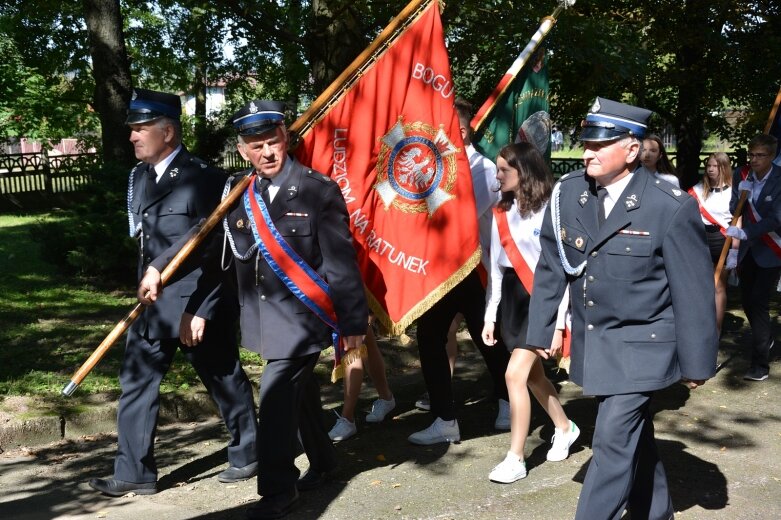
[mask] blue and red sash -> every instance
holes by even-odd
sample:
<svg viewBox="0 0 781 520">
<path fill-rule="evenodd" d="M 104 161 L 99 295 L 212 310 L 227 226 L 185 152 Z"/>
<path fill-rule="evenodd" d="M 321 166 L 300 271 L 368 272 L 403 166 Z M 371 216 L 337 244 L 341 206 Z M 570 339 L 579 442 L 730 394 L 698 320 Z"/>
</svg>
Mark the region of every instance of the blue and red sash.
<svg viewBox="0 0 781 520">
<path fill-rule="evenodd" d="M 340 369 L 343 355 L 337 317 L 331 297 L 329 287 L 325 280 L 290 246 L 276 228 L 269 214 L 265 203 L 259 193 L 255 191 L 256 174 L 253 174 L 243 200 L 246 213 L 252 218 L 255 225 L 251 228 L 260 253 L 276 275 L 294 295 L 328 326 L 332 329 L 335 354 L 335 366 L 332 381 L 341 377 Z"/>
</svg>

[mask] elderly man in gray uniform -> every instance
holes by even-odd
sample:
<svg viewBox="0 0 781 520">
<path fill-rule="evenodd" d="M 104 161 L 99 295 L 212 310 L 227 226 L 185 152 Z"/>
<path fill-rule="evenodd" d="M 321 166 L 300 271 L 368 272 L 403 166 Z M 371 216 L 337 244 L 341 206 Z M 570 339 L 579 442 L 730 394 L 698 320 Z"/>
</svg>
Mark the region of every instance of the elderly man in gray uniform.
<svg viewBox="0 0 781 520">
<path fill-rule="evenodd" d="M 683 380 L 692 389 L 714 375 L 718 342 L 716 333 L 712 266 L 696 201 L 684 192 L 651 176 L 632 173 L 651 111 L 598 97 L 582 125 L 585 169 L 565 176 L 555 187 L 541 233 L 541 256 L 535 275 L 529 315 L 537 317 L 529 323 L 527 342 L 543 357 L 553 335 L 558 307 L 566 286 L 570 286 L 572 316 L 571 379 L 599 401 L 592 447 L 593 451 L 575 516 L 580 520 L 619 519 L 627 508 L 633 518 L 661 520 L 672 518 L 674 512 L 662 463 L 657 453 L 650 404 L 653 392 Z"/>
<path fill-rule="evenodd" d="M 345 351 L 360 348 L 367 327 L 368 309 L 349 225 L 346 205 L 338 185 L 329 178 L 302 165 L 287 154 L 288 135 L 284 122 L 284 103 L 256 99 L 243 107 L 231 118 L 238 133 L 238 151 L 253 167 L 243 174 L 253 178 L 240 203 L 231 209 L 223 223 L 234 257 L 241 309 L 242 345 L 259 353 L 266 361 L 260 384 L 259 422 L 257 446 L 259 466 L 258 492 L 263 498 L 246 512 L 249 519 L 264 519 L 285 517 L 297 504 L 299 491 L 308 491 L 320 486 L 337 465 L 336 454 L 323 421 L 319 385 L 313 371 L 322 350 L 332 344 L 334 331 L 338 332 Z M 299 471 L 295 464 L 300 439 L 310 464 L 308 471 L 299 480 Z"/>
<path fill-rule="evenodd" d="M 139 242 L 138 299 L 148 307 L 129 329 L 124 357 L 119 376 L 122 390 L 118 408 L 118 446 L 113 478 L 90 480 L 90 487 L 110 496 L 121 496 L 127 493 L 152 494 L 157 491 L 157 470 L 153 451 L 159 406 L 159 387 L 179 348 L 193 366 L 217 405 L 231 436 L 228 451 L 230 467 L 217 476 L 222 483 L 249 479 L 257 473 L 255 446 L 256 422 L 252 388 L 240 364 L 235 329 L 238 310 L 235 295 L 222 284 L 219 275 L 219 256 L 213 248 L 203 248 L 184 262 L 162 291 L 159 274 L 179 249 L 192 227 L 210 215 L 218 203 L 225 174 L 190 154 L 181 142 L 181 101 L 177 95 L 136 88 L 129 106 L 127 121 L 138 164 L 130 173 L 127 199 L 130 233 Z"/>
</svg>

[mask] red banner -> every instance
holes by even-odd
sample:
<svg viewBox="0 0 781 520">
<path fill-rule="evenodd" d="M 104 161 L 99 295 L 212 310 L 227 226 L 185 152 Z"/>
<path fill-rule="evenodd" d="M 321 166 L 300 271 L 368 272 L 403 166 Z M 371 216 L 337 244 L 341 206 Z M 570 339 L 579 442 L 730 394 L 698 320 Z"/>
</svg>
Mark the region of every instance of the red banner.
<svg viewBox="0 0 781 520">
<path fill-rule="evenodd" d="M 330 108 L 303 137 L 295 152 L 300 162 L 331 176 L 339 184 L 346 202 L 359 262 L 372 309 L 379 321 L 394 334 L 399 333 L 467 275 L 478 264 L 480 256 L 476 213 L 469 168 L 454 107 L 455 92 L 437 2 L 433 1 L 411 18 L 410 25 L 384 48 L 374 62 L 361 71 L 359 80 L 337 95 Z"/>
</svg>

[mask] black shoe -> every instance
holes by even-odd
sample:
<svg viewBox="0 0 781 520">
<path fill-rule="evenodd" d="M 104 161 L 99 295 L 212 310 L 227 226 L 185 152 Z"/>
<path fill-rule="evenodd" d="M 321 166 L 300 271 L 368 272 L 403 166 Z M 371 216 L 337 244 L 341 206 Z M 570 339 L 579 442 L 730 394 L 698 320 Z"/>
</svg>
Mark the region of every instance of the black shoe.
<svg viewBox="0 0 781 520">
<path fill-rule="evenodd" d="M 232 483 L 247 480 L 257 475 L 258 471 L 258 466 L 257 462 L 255 462 L 240 468 L 232 466 L 223 471 L 217 475 L 218 481 L 224 483 Z"/>
<path fill-rule="evenodd" d="M 265 520 L 282 518 L 291 512 L 297 504 L 299 497 L 298 492 L 295 488 L 292 493 L 284 493 L 266 496 L 262 497 L 259 502 L 248 509 L 246 515 L 247 520 Z"/>
<path fill-rule="evenodd" d="M 135 483 L 118 480 L 113 478 L 105 479 L 98 479 L 97 478 L 89 480 L 89 486 L 98 491 L 106 495 L 114 497 L 120 497 L 132 492 L 138 495 L 149 495 L 157 493 L 157 486 L 156 482 L 142 483 Z"/>
<path fill-rule="evenodd" d="M 751 367 L 743 377 L 744 380 L 757 381 L 763 381 L 768 379 L 769 374 L 769 370 L 759 367 Z"/>
<path fill-rule="evenodd" d="M 296 484 L 298 491 L 308 491 L 313 490 L 321 486 L 329 480 L 330 474 L 332 472 L 321 472 L 310 468 L 303 476 L 299 478 Z"/>
</svg>

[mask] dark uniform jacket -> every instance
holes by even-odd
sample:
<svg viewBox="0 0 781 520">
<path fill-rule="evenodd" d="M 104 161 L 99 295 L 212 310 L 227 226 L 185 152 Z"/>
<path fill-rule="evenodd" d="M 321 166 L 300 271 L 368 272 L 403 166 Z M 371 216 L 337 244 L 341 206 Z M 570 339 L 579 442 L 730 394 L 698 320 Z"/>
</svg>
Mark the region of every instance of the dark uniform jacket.
<svg viewBox="0 0 781 520">
<path fill-rule="evenodd" d="M 337 183 L 289 158 L 293 163 L 285 184 L 280 189 L 269 207 L 270 216 L 277 229 L 294 251 L 328 283 L 341 334 L 345 336 L 366 334 L 368 313 L 363 284 L 358 267 L 344 199 Z M 287 359 L 315 353 L 332 344 L 330 327 L 323 322 L 284 285 L 257 251 L 245 260 L 235 259 L 241 317 L 242 346 L 260 353 L 266 359 Z M 227 223 L 238 253 L 243 255 L 256 243 L 251 227 L 252 219 L 247 216 L 243 196 L 227 215 Z"/>
<path fill-rule="evenodd" d="M 139 243 L 138 276 L 140 280 L 148 266 L 152 265 L 161 272 L 178 250 L 191 229 L 210 215 L 219 202 L 226 175 L 190 154 L 183 146 L 158 182 L 154 182 L 154 171 L 150 164 L 140 163 L 131 171 L 132 192 L 128 194 L 129 212 L 133 222 L 142 226 L 137 236 Z M 220 305 L 222 290 L 217 269 L 212 269 L 208 280 L 203 275 L 202 264 L 209 261 L 218 266 L 219 260 L 208 247 L 201 247 L 189 256 L 166 285 L 155 305 L 148 306 L 133 326 L 153 339 L 174 338 L 179 337 L 179 324 L 184 311 L 208 319 L 236 314 L 230 303 Z"/>
<path fill-rule="evenodd" d="M 759 266 L 765 268 L 781 267 L 781 259 L 764 241 L 762 236 L 770 232 L 781 233 L 781 167 L 773 165 L 756 202 L 755 207 L 762 219 L 757 224 L 753 224 L 749 217 L 750 208 L 747 200 L 742 213 L 742 227 L 747 235 L 747 239 L 740 242 L 739 261 L 743 259 L 750 248 L 754 259 Z M 742 179 L 741 172 L 742 168 L 737 168 L 733 175 L 732 194 L 730 204 L 730 211 L 734 214 L 739 198 L 739 184 Z M 749 178 L 754 177 L 751 173 Z"/>
<path fill-rule="evenodd" d="M 554 224 L 550 211 L 546 212 L 541 234 L 542 254 L 535 273 L 527 341 L 530 346 L 548 348 L 553 334 L 558 308 L 566 283 L 570 283 L 572 319 L 571 379 L 582 387 L 586 395 L 608 395 L 654 391 L 676 382 L 683 377 L 697 380 L 710 378 L 715 372 L 718 343 L 715 320 L 713 269 L 697 202 L 682 190 L 646 174 L 635 173 L 605 222 L 599 227 L 595 183 L 580 170 L 562 178 L 560 182 L 560 219 Z M 555 224 L 561 230 L 561 249 L 571 265 L 576 266 L 587 260 L 587 265 L 579 277 L 565 274 L 553 230 Z"/>
</svg>

